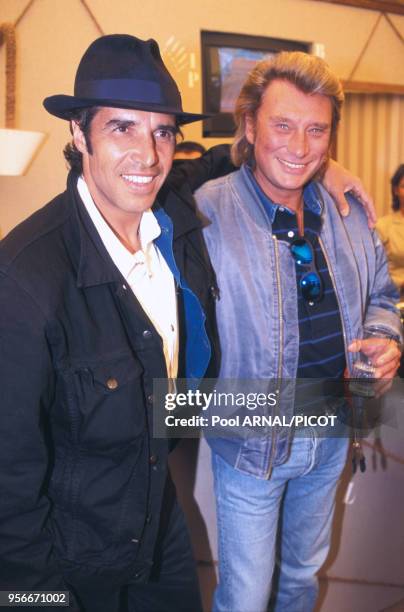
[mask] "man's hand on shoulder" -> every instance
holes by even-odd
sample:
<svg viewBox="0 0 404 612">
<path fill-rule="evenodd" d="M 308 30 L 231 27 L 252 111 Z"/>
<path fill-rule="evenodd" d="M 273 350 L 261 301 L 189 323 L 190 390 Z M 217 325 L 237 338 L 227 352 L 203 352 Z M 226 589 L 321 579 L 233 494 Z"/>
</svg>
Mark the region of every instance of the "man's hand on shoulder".
<svg viewBox="0 0 404 612">
<path fill-rule="evenodd" d="M 377 219 L 373 199 L 366 191 L 360 179 L 355 176 L 334 160 L 329 160 L 322 182 L 334 199 L 342 216 L 347 216 L 349 213 L 349 205 L 345 196 L 346 192 L 351 192 L 364 206 L 368 219 L 368 224 L 371 229 L 374 227 Z"/>
</svg>

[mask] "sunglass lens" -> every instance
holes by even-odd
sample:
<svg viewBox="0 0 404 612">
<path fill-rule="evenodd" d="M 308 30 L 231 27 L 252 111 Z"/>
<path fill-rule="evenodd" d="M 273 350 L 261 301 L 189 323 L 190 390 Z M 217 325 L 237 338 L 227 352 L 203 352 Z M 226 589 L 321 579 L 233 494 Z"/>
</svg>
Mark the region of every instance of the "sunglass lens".
<svg viewBox="0 0 404 612">
<path fill-rule="evenodd" d="M 303 239 L 299 239 L 294 241 L 291 245 L 291 252 L 297 264 L 302 265 L 310 265 L 313 259 L 312 255 L 312 251 L 307 241 Z"/>
<path fill-rule="evenodd" d="M 310 272 L 302 276 L 300 283 L 303 298 L 308 301 L 315 301 L 321 298 L 322 294 L 322 287 L 320 278 L 318 274 L 314 272 Z"/>
</svg>

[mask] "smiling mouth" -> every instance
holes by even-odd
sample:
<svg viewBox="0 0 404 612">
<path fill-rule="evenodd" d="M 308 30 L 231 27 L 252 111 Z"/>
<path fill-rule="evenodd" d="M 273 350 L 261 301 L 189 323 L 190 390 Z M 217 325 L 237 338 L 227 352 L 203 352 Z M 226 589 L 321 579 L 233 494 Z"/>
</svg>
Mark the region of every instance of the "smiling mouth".
<svg viewBox="0 0 404 612">
<path fill-rule="evenodd" d="M 294 163 L 284 160 L 280 158 L 277 158 L 280 163 L 284 165 L 288 168 L 297 170 L 307 168 L 305 167 L 309 164 L 302 164 Z"/>
<path fill-rule="evenodd" d="M 132 174 L 122 174 L 121 177 L 126 181 L 132 184 L 141 185 L 146 185 L 151 183 L 155 177 L 155 176 L 134 175 Z"/>
</svg>

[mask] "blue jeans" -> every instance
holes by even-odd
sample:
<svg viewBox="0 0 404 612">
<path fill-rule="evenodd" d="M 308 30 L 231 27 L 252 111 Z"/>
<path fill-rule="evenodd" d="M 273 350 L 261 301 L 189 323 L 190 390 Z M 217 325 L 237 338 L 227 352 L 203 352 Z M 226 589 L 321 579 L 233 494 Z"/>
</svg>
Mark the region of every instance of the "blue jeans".
<svg viewBox="0 0 404 612">
<path fill-rule="evenodd" d="M 218 455 L 213 453 L 213 467 L 218 521 L 219 559 L 219 584 L 214 596 L 213 612 L 266 612 L 271 594 L 275 602 L 273 610 L 277 612 L 310 612 L 314 607 L 318 588 L 316 574 L 324 562 L 328 554 L 337 483 L 346 462 L 348 443 L 347 438 L 334 438 L 318 437 L 314 429 L 308 428 L 293 438 L 289 459 L 283 464 L 274 468 L 269 480 L 261 480 L 236 470 Z M 271 593 L 279 519 L 279 581 L 275 590 Z"/>
</svg>

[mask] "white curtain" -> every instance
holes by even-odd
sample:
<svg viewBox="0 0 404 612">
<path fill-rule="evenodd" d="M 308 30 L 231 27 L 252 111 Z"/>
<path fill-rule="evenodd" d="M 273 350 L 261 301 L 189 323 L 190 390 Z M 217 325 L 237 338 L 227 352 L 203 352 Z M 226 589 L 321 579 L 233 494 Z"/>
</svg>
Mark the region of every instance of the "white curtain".
<svg viewBox="0 0 404 612">
<path fill-rule="evenodd" d="M 404 96 L 380 94 L 346 94 L 346 99 L 343 109 L 342 120 L 338 134 L 337 153 L 337 158 L 340 163 L 362 178 L 365 185 L 375 199 L 377 213 L 380 216 L 389 212 L 391 203 L 390 186 L 390 179 L 399 164 L 404 163 Z"/>
</svg>

